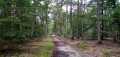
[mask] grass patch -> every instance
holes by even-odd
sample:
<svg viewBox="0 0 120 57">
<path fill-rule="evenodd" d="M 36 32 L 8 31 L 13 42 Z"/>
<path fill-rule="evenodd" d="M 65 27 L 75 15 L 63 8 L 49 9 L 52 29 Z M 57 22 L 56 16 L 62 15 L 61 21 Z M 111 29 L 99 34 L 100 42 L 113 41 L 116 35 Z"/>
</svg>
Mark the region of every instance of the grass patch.
<svg viewBox="0 0 120 57">
<path fill-rule="evenodd" d="M 112 52 L 108 52 L 102 55 L 102 57 L 120 57 L 120 51 L 110 51 Z"/>
<path fill-rule="evenodd" d="M 40 57 L 51 57 L 51 52 L 44 49 L 43 50 L 39 49 L 34 51 L 33 51 L 30 53 L 36 55 Z"/>
<path fill-rule="evenodd" d="M 79 48 L 84 49 L 88 49 L 86 45 L 78 45 Z"/>
<path fill-rule="evenodd" d="M 37 44 L 41 47 L 40 48 L 31 52 L 33 54 L 35 54 L 41 57 L 51 57 L 52 52 L 54 44 L 53 45 L 53 41 L 52 38 L 46 38 L 48 39 L 44 39 L 47 41 L 43 42 Z"/>
<path fill-rule="evenodd" d="M 101 56 L 102 57 L 109 57 L 106 53 Z"/>
<path fill-rule="evenodd" d="M 8 54 L 3 55 L 2 53 L 3 57 L 8 57 L 6 56 L 11 57 L 51 57 L 53 49 L 54 44 L 53 43 L 53 39 L 51 38 L 44 38 L 40 40 L 41 41 L 30 42 L 24 46 L 23 45 L 24 51 L 20 52 L 16 52 L 10 56 L 9 54 Z M 0 56 L 1 57 L 1 54 Z"/>
</svg>

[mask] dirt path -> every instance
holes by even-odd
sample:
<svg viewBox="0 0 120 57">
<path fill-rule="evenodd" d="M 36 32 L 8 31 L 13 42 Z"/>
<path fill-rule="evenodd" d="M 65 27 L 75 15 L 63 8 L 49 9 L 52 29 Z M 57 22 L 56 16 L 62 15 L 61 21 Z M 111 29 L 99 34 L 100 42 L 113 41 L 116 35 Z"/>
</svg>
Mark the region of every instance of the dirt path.
<svg viewBox="0 0 120 57">
<path fill-rule="evenodd" d="M 53 54 L 53 57 L 97 57 L 92 55 L 91 54 L 87 54 L 79 50 L 75 49 L 69 45 L 60 40 L 60 39 L 53 37 L 53 39 L 55 46 Z"/>
</svg>

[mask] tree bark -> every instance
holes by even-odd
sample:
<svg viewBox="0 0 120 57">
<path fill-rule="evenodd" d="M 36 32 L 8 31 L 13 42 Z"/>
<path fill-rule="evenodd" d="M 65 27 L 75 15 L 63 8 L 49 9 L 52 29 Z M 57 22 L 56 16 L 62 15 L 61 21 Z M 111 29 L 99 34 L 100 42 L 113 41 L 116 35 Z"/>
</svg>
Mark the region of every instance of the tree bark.
<svg viewBox="0 0 120 57">
<path fill-rule="evenodd" d="M 112 17 L 117 19 L 115 20 L 118 26 L 119 28 L 120 25 L 120 23 L 118 19 L 119 19 L 118 16 L 118 12 L 115 12 L 114 15 L 114 17 Z M 116 4 L 116 0 L 110 0 L 112 1 L 113 9 L 116 10 L 117 8 Z M 119 40 L 119 35 L 118 37 L 119 33 L 117 33 L 116 37 L 117 35 L 116 39 L 112 38 L 114 39 L 114 43 L 118 42 Z M 118 32 L 120 32 L 120 27 L 118 30 Z"/>
<path fill-rule="evenodd" d="M 66 36 L 68 36 L 68 5 L 66 5 Z"/>
<path fill-rule="evenodd" d="M 19 1 L 18 4 L 18 11 L 20 22 L 20 37 L 22 37 L 22 32 L 23 28 L 22 21 L 21 10 L 21 5 L 20 0 L 17 1 Z"/>
<path fill-rule="evenodd" d="M 61 34 L 60 29 L 61 31 L 60 22 L 61 20 L 60 19 L 61 7 L 60 5 L 59 7 L 59 0 L 57 0 L 57 12 L 58 24 L 57 22 L 58 26 L 57 25 L 58 29 L 58 33 L 57 33 L 60 37 Z"/>
<path fill-rule="evenodd" d="M 70 5 L 70 38 L 73 39 L 72 27 L 72 0 L 70 0 L 71 4 Z"/>
<path fill-rule="evenodd" d="M 76 20 L 77 24 L 77 39 L 79 39 L 79 27 L 78 29 L 79 25 L 78 22 L 79 24 L 79 13 L 80 9 L 79 11 L 80 7 L 80 3 L 79 0 L 78 1 L 78 8 L 77 12 L 78 10 L 77 17 L 77 22 Z"/>
<path fill-rule="evenodd" d="M 32 23 L 32 29 L 31 34 L 31 38 L 33 38 L 34 34 L 34 29 L 36 18 L 36 16 L 33 16 Z M 36 0 L 34 0 L 34 6 L 36 6 Z M 36 9 L 35 8 L 34 13 L 36 13 Z"/>
<path fill-rule="evenodd" d="M 48 3 L 46 1 L 46 34 L 45 34 L 47 37 L 48 33 Z"/>
<path fill-rule="evenodd" d="M 104 9 L 103 8 L 101 9 L 102 13 L 101 11 L 102 17 L 102 26 L 101 30 L 103 31 L 104 29 L 104 25 L 103 14 Z M 105 40 L 103 38 L 104 36 L 103 35 L 105 34 L 101 33 L 101 40 Z M 103 3 L 104 5 L 104 0 L 102 0 L 101 6 L 103 7 L 104 6 Z"/>
<path fill-rule="evenodd" d="M 82 21 L 81 24 L 82 22 L 81 26 L 82 24 L 81 28 L 82 27 L 81 33 L 81 37 L 83 40 L 83 36 L 84 26 L 83 28 L 84 22 L 84 17 L 83 17 L 81 21 Z M 84 15 L 85 7 L 85 5 L 83 3 L 86 1 L 84 0 L 85 1 L 81 0 L 83 6 L 83 10 L 82 14 Z"/>
<path fill-rule="evenodd" d="M 98 32 L 98 43 L 102 43 L 101 39 L 101 35 L 100 31 L 101 31 L 100 18 L 100 8 L 99 10 L 100 4 L 100 0 L 97 0 L 97 8 L 98 6 L 97 15 L 97 20 Z"/>
</svg>

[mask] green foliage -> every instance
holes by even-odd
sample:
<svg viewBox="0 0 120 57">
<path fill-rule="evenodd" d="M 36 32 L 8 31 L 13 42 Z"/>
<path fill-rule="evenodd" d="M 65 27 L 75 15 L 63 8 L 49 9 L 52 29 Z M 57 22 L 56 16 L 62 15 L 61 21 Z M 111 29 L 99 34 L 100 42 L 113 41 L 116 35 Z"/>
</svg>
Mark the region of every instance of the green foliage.
<svg viewBox="0 0 120 57">
<path fill-rule="evenodd" d="M 7 57 L 51 57 L 52 51 L 53 51 L 53 46 L 55 45 L 53 44 L 53 39 L 48 37 L 48 38 L 42 38 L 41 41 L 37 41 L 36 39 L 34 39 L 35 42 L 30 42 L 24 45 L 23 44 L 17 44 L 16 42 L 15 44 L 12 44 L 13 47 L 15 45 L 15 47 L 14 48 L 10 48 L 13 49 L 13 51 L 10 50 L 8 49 L 8 50 L 5 50 L 5 53 L 3 53 L 0 55 L 1 57 L 6 57 L 7 56 Z M 1 48 L 3 48 L 2 50 L 6 49 L 6 48 L 0 47 L 0 50 L 1 50 Z M 26 48 L 21 51 L 20 52 L 21 48 Z M 18 49 L 16 49 L 16 46 L 20 46 L 20 47 L 17 47 Z M 26 52 L 27 50 L 28 52 Z M 0 40 L 1 43 L 1 40 Z M 8 52 L 9 52 L 9 55 Z M 27 47 L 28 47 L 28 48 Z M 20 49 L 19 48 L 20 48 Z M 14 49 L 15 49 L 15 50 Z"/>
<path fill-rule="evenodd" d="M 31 52 L 33 54 L 35 54 L 41 57 L 50 57 L 51 55 L 54 44 L 53 43 L 53 39 L 51 38 L 47 38 L 45 41 L 47 42 L 42 42 L 37 44 L 41 47 L 40 48 Z"/>
<path fill-rule="evenodd" d="M 39 3 L 43 0 L 36 0 L 36 3 L 33 2 L 35 1 L 29 0 L 10 0 L 12 1 L 8 0 L 0 0 L 0 38 L 7 40 L 19 39 L 17 40 L 24 38 L 29 38 L 31 37 L 31 33 L 32 31 L 34 32 L 33 35 L 35 37 L 39 37 L 37 38 L 44 36 L 45 34 L 45 23 L 41 23 L 46 21 L 44 20 L 42 20 L 46 18 L 44 18 L 41 20 L 37 20 L 36 16 L 37 17 L 46 17 L 43 14 L 47 13 L 45 11 L 45 7 L 46 5 Z M 33 24 L 33 20 L 35 17 L 34 24 L 35 25 L 31 25 Z M 44 0 L 43 2 L 45 2 Z"/>
<path fill-rule="evenodd" d="M 13 16 L 9 16 L 9 17 L 5 19 L 1 19 L 0 22 L 1 23 L 0 30 L 1 31 L 0 34 L 1 36 L 7 38 L 5 37 L 10 38 L 15 37 L 19 34 L 19 30 L 15 28 L 19 26 L 20 21 L 17 17 Z"/>
<path fill-rule="evenodd" d="M 37 24 L 34 29 L 35 37 L 41 37 L 45 35 L 45 25 L 43 24 Z"/>
</svg>

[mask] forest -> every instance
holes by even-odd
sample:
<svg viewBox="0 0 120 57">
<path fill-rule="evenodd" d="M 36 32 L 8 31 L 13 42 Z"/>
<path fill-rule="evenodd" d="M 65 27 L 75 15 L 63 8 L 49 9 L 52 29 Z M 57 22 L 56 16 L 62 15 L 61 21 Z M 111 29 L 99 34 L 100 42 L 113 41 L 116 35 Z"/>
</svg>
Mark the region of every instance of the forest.
<svg viewBox="0 0 120 57">
<path fill-rule="evenodd" d="M 0 57 L 120 57 L 120 0 L 0 0 Z"/>
</svg>

